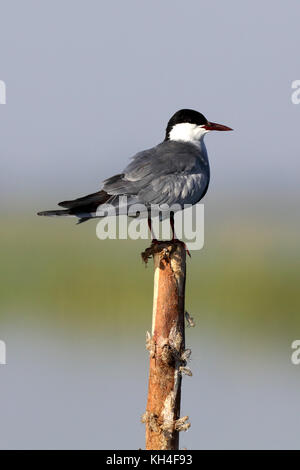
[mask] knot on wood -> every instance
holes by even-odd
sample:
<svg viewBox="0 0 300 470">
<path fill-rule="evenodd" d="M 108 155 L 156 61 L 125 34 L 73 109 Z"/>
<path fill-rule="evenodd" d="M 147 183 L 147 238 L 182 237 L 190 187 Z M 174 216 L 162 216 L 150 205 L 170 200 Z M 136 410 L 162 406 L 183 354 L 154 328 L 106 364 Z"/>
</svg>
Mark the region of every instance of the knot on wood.
<svg viewBox="0 0 300 470">
<path fill-rule="evenodd" d="M 170 435 L 174 430 L 179 432 L 183 431 L 187 431 L 191 426 L 191 422 L 188 422 L 189 418 L 188 416 L 185 416 L 176 420 L 170 419 L 165 419 L 162 424 L 158 424 L 158 416 L 147 411 L 141 416 L 141 422 L 147 424 L 152 432 L 162 432 L 167 440 L 170 436 Z"/>
<path fill-rule="evenodd" d="M 181 366 L 179 368 L 179 372 L 182 374 L 186 375 L 191 376 L 193 375 L 191 369 L 189 367 Z"/>
<path fill-rule="evenodd" d="M 154 339 L 149 332 L 148 330 L 146 333 L 146 348 L 149 352 L 150 357 L 153 358 L 155 357 L 155 351 L 156 347 Z"/>
<path fill-rule="evenodd" d="M 176 324 L 171 329 L 169 335 L 169 343 L 172 349 L 179 355 L 182 348 L 183 342 L 183 337 Z"/>
<path fill-rule="evenodd" d="M 161 359 L 165 364 L 170 364 L 174 363 L 174 354 L 172 349 L 169 343 L 168 342 L 162 346 Z"/>
<path fill-rule="evenodd" d="M 158 345 L 161 351 L 160 358 L 162 362 L 169 365 L 177 362 L 180 371 L 181 368 L 183 372 L 189 375 L 193 375 L 190 373 L 184 372 L 183 369 L 189 369 L 185 367 L 187 363 L 190 358 L 191 354 L 191 349 L 185 349 L 182 353 L 182 337 L 180 333 L 174 329 L 170 333 L 170 337 L 161 341 L 159 341 Z M 150 358 L 154 358 L 156 354 L 156 343 L 153 337 L 148 330 L 146 333 L 146 348 L 149 352 Z"/>
<path fill-rule="evenodd" d="M 159 346 L 161 350 L 161 354 L 160 356 L 162 361 L 166 364 L 172 364 L 180 362 L 181 364 L 181 353 L 183 341 L 183 338 L 181 334 L 177 329 L 176 325 L 174 325 L 171 330 L 168 338 L 160 339 Z"/>
<path fill-rule="evenodd" d="M 187 362 L 190 358 L 191 354 L 191 349 L 187 349 L 185 350 L 184 350 L 180 357 L 180 361 L 179 370 L 180 373 L 186 375 L 191 376 L 193 375 L 191 369 L 188 367 L 186 367 L 187 363 Z"/>
<path fill-rule="evenodd" d="M 175 421 L 175 430 L 180 432 L 181 431 L 186 431 L 191 427 L 191 423 L 188 422 L 189 418 L 190 417 L 187 416 L 180 418 Z"/>
<path fill-rule="evenodd" d="M 174 327 L 171 330 L 169 335 L 171 348 L 172 348 L 173 356 L 177 362 L 177 366 L 180 373 L 187 375 L 192 376 L 192 372 L 191 372 L 190 368 L 186 367 L 187 362 L 190 358 L 191 354 L 191 349 L 186 349 L 182 351 L 183 338 L 180 332 Z"/>
<path fill-rule="evenodd" d="M 190 358 L 191 354 L 191 349 L 182 350 L 183 340 L 182 334 L 177 329 L 175 325 L 171 330 L 168 338 L 161 342 L 159 345 L 161 349 L 161 360 L 166 364 L 171 364 L 175 363 L 180 373 L 192 376 L 191 370 L 186 366 L 187 362 Z"/>
<path fill-rule="evenodd" d="M 189 360 L 191 355 L 191 349 L 186 349 L 186 351 L 185 349 L 181 355 L 181 360 L 184 364 L 185 363 L 184 365 L 186 365 L 187 360 Z"/>
<path fill-rule="evenodd" d="M 190 348 L 186 350 L 180 355 L 176 349 L 172 348 L 172 347 L 169 343 L 165 343 L 162 348 L 161 351 L 161 359 L 163 363 L 170 365 L 175 363 L 173 362 L 177 363 L 178 368 L 179 372 L 180 372 L 187 375 L 192 375 L 192 373 L 189 367 L 186 367 L 187 363 L 187 360 L 190 358 L 191 352 Z"/>
<path fill-rule="evenodd" d="M 170 448 L 168 444 L 174 435 L 174 431 L 180 432 L 181 431 L 185 431 L 192 425 L 187 422 L 189 418 L 186 416 L 175 420 L 174 408 L 176 397 L 175 393 L 171 392 L 167 397 L 164 403 L 164 406 L 161 415 L 163 421 L 160 427 L 163 435 L 163 448 Z"/>
<path fill-rule="evenodd" d="M 147 410 L 142 416 L 141 418 L 141 422 L 144 423 L 149 426 L 149 429 L 153 432 L 159 432 L 160 428 L 160 427 L 158 423 L 158 416 L 153 413 L 149 413 Z"/>
<path fill-rule="evenodd" d="M 150 247 L 146 248 L 144 252 L 141 253 L 141 256 L 144 263 L 147 264 L 150 258 L 155 256 L 155 254 L 159 253 L 160 259 L 161 260 L 167 260 L 169 259 L 171 254 L 175 251 L 177 246 L 182 244 L 184 242 L 182 242 L 178 240 L 174 240 L 170 241 L 152 241 Z"/>
</svg>

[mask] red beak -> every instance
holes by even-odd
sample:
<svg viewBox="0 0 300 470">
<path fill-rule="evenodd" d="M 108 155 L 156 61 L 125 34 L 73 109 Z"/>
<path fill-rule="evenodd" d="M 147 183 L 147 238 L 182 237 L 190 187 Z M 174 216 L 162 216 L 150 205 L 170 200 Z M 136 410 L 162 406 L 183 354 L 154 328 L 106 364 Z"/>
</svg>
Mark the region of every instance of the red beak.
<svg viewBox="0 0 300 470">
<path fill-rule="evenodd" d="M 211 122 L 207 122 L 209 123 L 203 127 L 208 130 L 225 131 L 231 131 L 234 130 L 229 127 L 219 124 Z"/>
</svg>

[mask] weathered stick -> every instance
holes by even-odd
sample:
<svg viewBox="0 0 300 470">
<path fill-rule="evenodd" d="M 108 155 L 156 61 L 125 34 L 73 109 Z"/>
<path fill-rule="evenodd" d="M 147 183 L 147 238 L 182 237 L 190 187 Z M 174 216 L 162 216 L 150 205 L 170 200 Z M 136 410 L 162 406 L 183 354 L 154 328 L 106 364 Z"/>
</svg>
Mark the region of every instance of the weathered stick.
<svg viewBox="0 0 300 470">
<path fill-rule="evenodd" d="M 154 260 L 154 291 L 152 329 L 152 336 L 147 332 L 147 348 L 150 352 L 150 364 L 147 408 L 142 420 L 146 425 L 146 450 L 159 450 L 163 449 L 176 450 L 179 445 L 179 431 L 188 429 L 190 425 L 187 421 L 188 417 L 180 418 L 181 378 L 183 372 L 191 375 L 190 370 L 186 367 L 186 360 L 190 354 L 189 350 L 185 351 L 185 337 L 184 330 L 185 310 L 184 306 L 185 300 L 186 252 L 183 242 L 160 242 L 151 246 L 142 255 L 145 261 L 153 254 Z"/>
</svg>

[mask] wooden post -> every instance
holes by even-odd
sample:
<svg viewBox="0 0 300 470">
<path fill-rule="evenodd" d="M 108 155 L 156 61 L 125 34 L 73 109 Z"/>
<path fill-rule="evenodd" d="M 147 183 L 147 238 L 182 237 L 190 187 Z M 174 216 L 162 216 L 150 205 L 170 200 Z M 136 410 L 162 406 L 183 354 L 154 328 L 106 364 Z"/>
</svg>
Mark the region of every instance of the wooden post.
<svg viewBox="0 0 300 470">
<path fill-rule="evenodd" d="M 190 425 L 187 415 L 180 419 L 180 405 L 182 372 L 191 375 L 190 369 L 186 367 L 186 360 L 190 354 L 190 350 L 185 350 L 185 334 L 184 330 L 185 312 L 185 305 L 186 253 L 184 243 L 177 241 L 172 242 L 161 242 L 154 244 L 142 254 L 145 261 L 152 255 L 154 259 L 154 291 L 152 329 L 152 336 L 147 332 L 146 344 L 150 354 L 150 363 L 148 393 L 146 412 L 141 419 L 146 425 L 146 450 L 177 450 L 179 446 L 179 431 L 188 429 Z"/>
</svg>

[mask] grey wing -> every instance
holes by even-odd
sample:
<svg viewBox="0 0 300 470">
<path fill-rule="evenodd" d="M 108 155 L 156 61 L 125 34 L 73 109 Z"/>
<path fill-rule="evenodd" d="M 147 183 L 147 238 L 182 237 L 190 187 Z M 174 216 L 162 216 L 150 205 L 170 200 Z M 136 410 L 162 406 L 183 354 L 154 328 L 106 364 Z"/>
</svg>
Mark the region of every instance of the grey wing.
<svg viewBox="0 0 300 470">
<path fill-rule="evenodd" d="M 139 200 L 145 204 L 168 204 L 169 206 L 177 204 L 183 206 L 186 204 L 196 204 L 204 195 L 208 185 L 208 177 L 203 173 L 201 174 L 179 175 L 165 175 L 154 179 L 146 186 L 140 190 L 138 194 Z"/>
<path fill-rule="evenodd" d="M 153 148 L 142 152 L 134 156 L 132 161 L 126 168 L 123 173 L 110 178 L 104 182 L 103 188 L 108 194 L 119 195 L 127 195 L 136 196 L 136 200 L 141 203 L 148 205 L 153 204 L 194 204 L 200 200 L 205 193 L 209 183 L 209 167 L 206 153 L 201 152 L 193 145 L 188 143 L 170 142 L 164 142 Z"/>
</svg>

